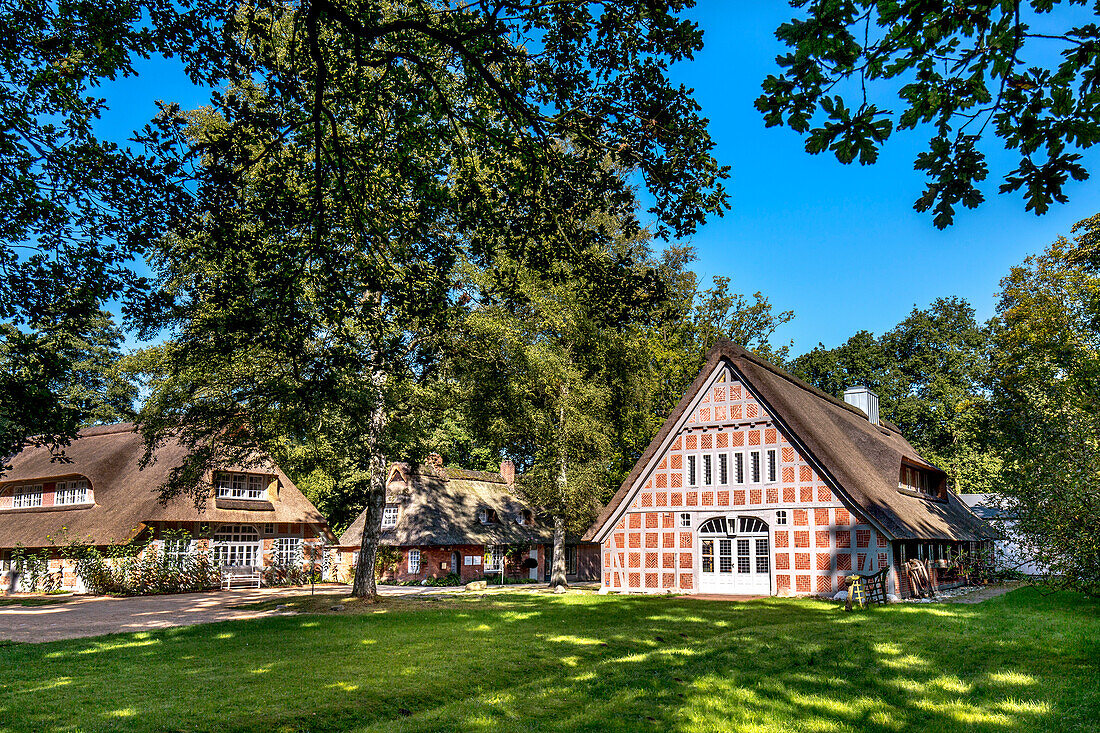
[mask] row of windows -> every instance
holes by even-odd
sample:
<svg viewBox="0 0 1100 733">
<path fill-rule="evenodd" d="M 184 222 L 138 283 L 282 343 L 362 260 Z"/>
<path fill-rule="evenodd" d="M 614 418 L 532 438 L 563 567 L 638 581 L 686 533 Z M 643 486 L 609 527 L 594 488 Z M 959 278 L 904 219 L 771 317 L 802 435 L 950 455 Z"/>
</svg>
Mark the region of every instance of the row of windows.
<svg viewBox="0 0 1100 733">
<path fill-rule="evenodd" d="M 61 506 L 73 505 L 87 503 L 89 499 L 89 490 L 87 481 L 83 479 L 58 482 L 55 489 L 54 504 Z M 43 484 L 26 484 L 14 487 L 12 508 L 34 508 L 43 506 Z"/>
<path fill-rule="evenodd" d="M 767 482 L 776 482 L 778 478 L 778 466 L 777 451 L 773 449 L 765 451 L 688 455 L 685 476 L 686 485 L 692 487 L 697 486 L 732 485 Z"/>
<path fill-rule="evenodd" d="M 387 529 L 396 527 L 399 516 L 399 507 L 395 504 L 388 504 L 384 507 L 381 522 L 381 529 Z M 478 511 L 478 521 L 482 524 L 492 524 L 499 523 L 498 514 L 493 510 L 482 506 Z M 533 513 L 529 510 L 522 510 L 515 518 L 516 523 L 521 526 L 531 526 L 535 524 Z"/>
<path fill-rule="evenodd" d="M 748 533 L 762 531 L 766 531 L 767 527 L 766 523 L 759 519 L 754 517 L 740 517 L 741 529 L 741 533 Z M 680 516 L 679 526 L 682 528 L 690 528 L 692 525 L 692 514 L 684 511 Z M 788 525 L 788 512 L 785 510 L 776 510 L 776 525 Z M 723 529 L 714 531 L 725 531 L 725 517 L 718 517 L 708 522 L 704 527 L 717 520 L 721 520 Z M 705 531 L 701 526 L 700 531 Z"/>
<path fill-rule="evenodd" d="M 250 525 L 222 525 L 212 536 L 212 556 L 216 564 L 235 566 L 258 566 L 260 557 L 260 537 L 255 527 Z M 299 564 L 302 559 L 303 540 L 299 537 L 281 537 L 274 540 L 272 559 L 274 565 L 289 566 Z M 168 558 L 179 560 L 193 552 L 196 544 L 188 537 L 164 538 L 163 545 L 163 553 Z"/>
<path fill-rule="evenodd" d="M 932 496 L 938 496 L 938 486 L 931 473 L 914 467 L 903 465 L 899 479 L 899 488 Z"/>
<path fill-rule="evenodd" d="M 464 565 L 469 566 L 482 565 L 484 559 L 484 572 L 498 572 L 503 568 L 504 556 L 504 546 L 491 546 L 486 551 L 484 557 L 464 555 Z M 419 574 L 421 570 L 421 550 L 413 548 L 409 550 L 407 567 L 409 574 Z"/>
</svg>

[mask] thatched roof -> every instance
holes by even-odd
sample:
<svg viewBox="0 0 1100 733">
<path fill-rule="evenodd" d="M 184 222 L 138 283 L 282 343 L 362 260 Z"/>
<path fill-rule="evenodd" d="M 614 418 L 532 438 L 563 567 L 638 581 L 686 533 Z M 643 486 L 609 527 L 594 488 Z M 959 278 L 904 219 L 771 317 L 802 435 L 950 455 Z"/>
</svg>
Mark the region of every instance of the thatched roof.
<svg viewBox="0 0 1100 733">
<path fill-rule="evenodd" d="M 897 487 L 903 459 L 942 475 L 942 471 L 923 459 L 892 424 L 873 425 L 862 411 L 802 381 L 734 343 L 723 340 L 709 350 L 704 367 L 608 505 L 585 535 L 585 539 L 602 540 L 623 502 L 644 479 L 642 475 L 656 455 L 679 428 L 686 413 L 719 365 L 726 363 L 758 399 L 790 441 L 844 500 L 892 539 L 973 540 L 995 537 L 995 532 L 971 512 L 950 490 L 945 501 L 936 501 L 901 492 Z"/>
<path fill-rule="evenodd" d="M 62 542 L 61 533 L 73 540 L 102 544 L 125 541 L 135 536 L 144 524 L 160 521 L 193 521 L 215 523 L 306 523 L 328 530 L 325 519 L 284 473 L 269 460 L 262 468 L 246 469 L 255 472 L 263 471 L 278 478 L 278 496 L 271 502 L 215 501 L 212 495 L 202 510 L 196 509 L 192 500 L 184 498 L 160 504 L 158 489 L 167 480 L 170 470 L 182 463 L 187 450 L 179 443 L 169 443 L 156 452 L 154 462 L 142 470 L 139 465 L 144 451 L 143 439 L 129 422 L 86 429 L 64 450 L 64 461 L 55 460 L 46 448 L 34 447 L 23 450 L 10 460 L 12 469 L 0 478 L 0 487 L 32 481 L 43 482 L 81 477 L 87 478 L 93 492 L 94 505 L 0 510 L 0 547 L 47 547 L 53 542 Z"/>
<path fill-rule="evenodd" d="M 537 512 L 516 495 L 501 474 L 398 463 L 391 467 L 386 502 L 400 507 L 396 527 L 382 530 L 380 544 L 396 546 L 434 546 L 537 543 L 550 542 L 553 530 L 543 521 L 531 526 L 522 526 L 515 521 L 526 511 L 537 519 Z M 339 539 L 339 546 L 357 546 L 361 543 L 366 511 L 363 511 Z M 479 522 L 478 513 L 481 508 L 493 510 L 497 521 L 487 524 Z"/>
</svg>

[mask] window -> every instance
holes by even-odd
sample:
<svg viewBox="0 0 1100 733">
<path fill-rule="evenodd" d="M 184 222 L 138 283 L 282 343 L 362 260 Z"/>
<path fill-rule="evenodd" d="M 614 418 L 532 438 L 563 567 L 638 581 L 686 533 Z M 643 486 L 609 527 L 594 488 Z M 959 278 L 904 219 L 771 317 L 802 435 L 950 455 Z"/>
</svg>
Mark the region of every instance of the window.
<svg viewBox="0 0 1100 733">
<path fill-rule="evenodd" d="M 726 517 L 716 517 L 706 521 L 700 526 L 698 531 L 701 533 L 727 534 L 727 530 Z"/>
<path fill-rule="evenodd" d="M 702 541 L 702 572 L 714 573 L 714 539 L 706 539 Z"/>
<path fill-rule="evenodd" d="M 687 456 L 688 466 L 687 486 L 697 486 L 696 461 L 696 456 L 692 455 Z"/>
<path fill-rule="evenodd" d="M 713 484 L 712 456 L 708 454 L 703 456 L 703 484 L 709 486 Z"/>
<path fill-rule="evenodd" d="M 170 537 L 163 540 L 163 553 L 166 560 L 172 564 L 178 565 L 187 557 L 191 554 L 192 542 L 190 537 Z"/>
<path fill-rule="evenodd" d="M 686 512 L 680 514 L 680 527 L 685 528 L 690 528 L 691 524 L 691 514 Z"/>
<path fill-rule="evenodd" d="M 776 525 L 788 525 L 788 514 L 786 510 L 780 510 L 776 512 Z"/>
<path fill-rule="evenodd" d="M 746 539 L 737 539 L 737 570 L 738 574 L 751 573 L 750 547 L 750 540 Z"/>
<path fill-rule="evenodd" d="M 500 571 L 503 566 L 503 547 L 494 545 L 487 549 L 485 555 L 485 572 L 491 572 Z"/>
<path fill-rule="evenodd" d="M 517 516 L 517 524 L 524 526 L 534 526 L 534 516 L 532 510 L 522 510 Z"/>
<path fill-rule="evenodd" d="M 213 557 L 215 565 L 232 566 L 247 566 L 256 567 L 260 565 L 260 541 L 259 534 L 254 526 L 248 525 L 222 525 L 213 535 Z"/>
<path fill-rule="evenodd" d="M 70 505 L 87 503 L 88 499 L 88 490 L 87 481 L 83 480 L 75 480 L 67 482 L 59 482 L 56 489 L 55 500 L 55 505 Z"/>
<path fill-rule="evenodd" d="M 498 518 L 495 511 L 486 507 L 480 507 L 477 515 L 479 523 L 484 524 L 493 524 L 498 522 Z"/>
<path fill-rule="evenodd" d="M 719 455 L 719 483 L 722 485 L 728 485 L 728 454 L 723 453 Z"/>
<path fill-rule="evenodd" d="M 234 473 L 221 472 L 215 475 L 216 498 L 256 500 L 263 500 L 266 487 L 264 477 L 256 474 Z"/>
<path fill-rule="evenodd" d="M 777 458 L 776 451 L 773 449 L 767 451 L 767 478 L 768 482 L 775 482 L 777 479 Z"/>
<path fill-rule="evenodd" d="M 565 545 L 566 575 L 577 575 L 577 549 L 575 545 Z"/>
<path fill-rule="evenodd" d="M 769 573 L 769 544 L 768 539 L 756 539 L 756 573 Z"/>
<path fill-rule="evenodd" d="M 903 464 L 899 481 L 899 489 L 920 493 L 933 497 L 939 497 L 938 483 L 931 472 Z"/>
<path fill-rule="evenodd" d="M 735 456 L 735 484 L 744 484 L 744 453 L 737 453 Z"/>
<path fill-rule="evenodd" d="M 751 458 L 751 477 L 752 483 L 759 483 L 761 478 L 760 453 L 759 451 L 754 451 L 750 454 Z"/>
<path fill-rule="evenodd" d="M 419 574 L 421 570 L 421 553 L 419 549 L 411 549 L 408 553 L 408 574 Z"/>
<path fill-rule="evenodd" d="M 298 537 L 282 537 L 275 540 L 273 551 L 273 563 L 279 566 L 288 567 L 301 564 L 302 558 L 302 539 Z"/>
<path fill-rule="evenodd" d="M 739 534 L 749 534 L 767 532 L 767 526 L 764 521 L 756 517 L 739 517 Z"/>
<path fill-rule="evenodd" d="M 14 489 L 13 500 L 13 508 L 23 508 L 38 507 L 42 506 L 42 484 L 28 485 L 18 486 Z"/>
<path fill-rule="evenodd" d="M 381 528 L 385 529 L 395 527 L 398 520 L 398 505 L 386 504 L 383 510 L 381 522 Z"/>
<path fill-rule="evenodd" d="M 732 553 L 732 540 L 728 539 L 719 539 L 719 573 L 731 573 L 733 564 Z"/>
</svg>

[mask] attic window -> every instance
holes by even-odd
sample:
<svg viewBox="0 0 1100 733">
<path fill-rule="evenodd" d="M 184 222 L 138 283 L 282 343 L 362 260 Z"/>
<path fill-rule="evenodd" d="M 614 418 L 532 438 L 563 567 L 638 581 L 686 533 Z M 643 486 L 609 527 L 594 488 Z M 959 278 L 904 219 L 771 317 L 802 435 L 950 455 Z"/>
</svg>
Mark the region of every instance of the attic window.
<svg viewBox="0 0 1100 733">
<path fill-rule="evenodd" d="M 932 498 L 939 498 L 939 487 L 931 472 L 913 466 L 902 464 L 899 482 L 899 489 L 910 492 L 922 494 Z"/>
<path fill-rule="evenodd" d="M 394 504 L 388 504 L 384 507 L 381 522 L 381 528 L 383 529 L 392 528 L 396 526 L 398 519 L 398 507 Z"/>
<path fill-rule="evenodd" d="M 478 509 L 478 521 L 482 524 L 493 524 L 498 522 L 497 514 L 494 510 L 484 507 Z"/>
<path fill-rule="evenodd" d="M 71 505 L 88 503 L 88 485 L 86 480 L 74 480 L 74 481 L 60 482 L 57 484 L 55 496 L 55 505 Z"/>
<path fill-rule="evenodd" d="M 15 487 L 13 494 L 13 508 L 23 508 L 42 507 L 43 488 L 41 484 L 25 485 Z"/>
<path fill-rule="evenodd" d="M 517 516 L 517 524 L 524 526 L 530 526 L 534 524 L 534 520 L 533 513 L 529 510 L 522 510 Z"/>
<path fill-rule="evenodd" d="M 255 474 L 220 472 L 215 475 L 216 498 L 255 500 L 263 500 L 266 487 L 265 477 Z"/>
</svg>

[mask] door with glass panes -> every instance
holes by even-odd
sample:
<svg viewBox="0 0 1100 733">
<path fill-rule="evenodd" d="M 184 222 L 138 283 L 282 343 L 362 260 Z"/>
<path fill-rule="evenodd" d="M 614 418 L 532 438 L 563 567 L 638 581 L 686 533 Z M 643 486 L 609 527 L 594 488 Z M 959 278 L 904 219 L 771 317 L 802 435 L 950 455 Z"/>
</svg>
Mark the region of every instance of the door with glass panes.
<svg viewBox="0 0 1100 733">
<path fill-rule="evenodd" d="M 770 570 L 770 547 L 767 523 L 756 517 L 739 517 L 714 517 L 701 525 L 698 533 L 700 561 L 700 592 L 708 593 L 771 595 Z"/>
</svg>

